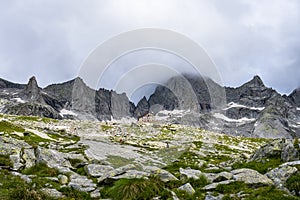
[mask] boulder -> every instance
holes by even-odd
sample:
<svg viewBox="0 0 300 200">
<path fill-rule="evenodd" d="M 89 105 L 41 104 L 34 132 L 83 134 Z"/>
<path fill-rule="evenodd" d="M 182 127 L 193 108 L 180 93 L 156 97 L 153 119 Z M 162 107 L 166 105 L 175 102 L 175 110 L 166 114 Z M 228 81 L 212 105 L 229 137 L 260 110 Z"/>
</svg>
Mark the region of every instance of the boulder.
<svg viewBox="0 0 300 200">
<path fill-rule="evenodd" d="M 72 168 L 71 164 L 70 163 L 66 158 L 65 160 L 64 154 L 55 150 L 51 149 L 44 148 L 39 146 L 38 148 L 37 146 L 36 153 L 37 163 L 46 163 L 49 167 L 58 169 L 59 167 L 63 167 Z"/>
<path fill-rule="evenodd" d="M 187 168 L 187 169 L 180 168 L 179 170 L 180 174 L 180 179 L 185 180 L 189 179 L 191 178 L 195 180 L 199 179 L 200 176 L 203 175 L 201 171 L 200 170 L 196 170 Z"/>
<path fill-rule="evenodd" d="M 273 185 L 273 181 L 270 179 L 265 175 L 263 175 L 256 171 L 252 169 L 242 168 L 244 169 L 239 169 L 231 171 L 231 172 L 233 175 L 233 179 L 236 181 L 241 181 L 247 183 L 245 184 L 256 185 Z"/>
<path fill-rule="evenodd" d="M 87 164 L 84 168 L 86 172 L 89 176 L 96 177 L 100 177 L 109 172 L 113 170 L 114 170 L 114 168 L 110 166 L 106 165 L 90 164 L 88 166 Z"/>
<path fill-rule="evenodd" d="M 74 173 L 70 176 L 70 181 L 68 185 L 70 187 L 75 189 L 79 191 L 86 192 L 90 192 L 95 190 L 97 186 L 93 181 L 89 179 L 85 176 L 82 176 L 78 174 Z"/>
<path fill-rule="evenodd" d="M 53 188 L 44 188 L 40 190 L 42 191 L 42 192 L 51 197 L 58 199 L 58 198 L 62 198 L 63 196 L 63 194 L 55 189 Z"/>
<path fill-rule="evenodd" d="M 229 180 L 233 178 L 233 177 L 232 173 L 226 172 L 222 172 L 218 174 L 217 174 L 212 181 L 215 182 L 219 182 Z"/>
<path fill-rule="evenodd" d="M 163 182 L 167 182 L 173 180 L 178 180 L 174 175 L 167 171 L 157 167 L 153 166 L 146 166 L 145 168 L 144 166 L 144 171 L 154 175 L 157 175 Z"/>
<path fill-rule="evenodd" d="M 189 183 L 187 183 L 178 188 L 178 190 L 186 191 L 188 194 L 192 195 L 196 192 L 195 191 L 191 184 Z"/>
<path fill-rule="evenodd" d="M 216 189 L 218 185 L 227 185 L 233 182 L 236 182 L 233 180 L 228 180 L 226 181 L 222 181 L 217 183 L 213 183 L 205 186 L 204 188 L 203 186 L 203 190 L 212 190 Z"/>
</svg>

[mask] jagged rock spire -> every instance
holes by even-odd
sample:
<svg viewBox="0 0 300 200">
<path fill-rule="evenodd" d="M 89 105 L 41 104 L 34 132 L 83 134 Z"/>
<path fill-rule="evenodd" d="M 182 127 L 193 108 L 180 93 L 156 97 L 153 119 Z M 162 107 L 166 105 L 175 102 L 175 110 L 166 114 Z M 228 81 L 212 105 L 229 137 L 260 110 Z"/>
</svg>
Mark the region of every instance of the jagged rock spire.
<svg viewBox="0 0 300 200">
<path fill-rule="evenodd" d="M 44 104 L 45 102 L 41 94 L 41 90 L 38 86 L 37 81 L 35 77 L 36 76 L 34 76 L 30 78 L 29 81 L 26 86 L 24 90 L 25 99 L 31 102 L 35 102 Z"/>
</svg>

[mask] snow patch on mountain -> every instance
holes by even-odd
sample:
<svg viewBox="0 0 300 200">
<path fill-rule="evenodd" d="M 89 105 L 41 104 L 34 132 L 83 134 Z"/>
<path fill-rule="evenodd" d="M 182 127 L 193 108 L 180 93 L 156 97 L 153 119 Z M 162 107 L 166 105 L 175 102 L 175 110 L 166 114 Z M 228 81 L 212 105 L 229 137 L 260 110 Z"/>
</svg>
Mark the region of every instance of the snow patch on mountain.
<svg viewBox="0 0 300 200">
<path fill-rule="evenodd" d="M 62 117 L 66 115 L 77 116 L 77 114 L 70 110 L 62 109 L 60 112 L 60 114 Z"/>
<path fill-rule="evenodd" d="M 257 110 L 261 111 L 266 108 L 264 107 L 250 107 L 239 104 L 237 103 L 231 102 L 226 106 L 228 107 L 223 110 L 227 110 L 233 108 L 245 108 L 253 110 Z"/>
<path fill-rule="evenodd" d="M 229 118 L 224 115 L 219 113 L 215 113 L 213 116 L 216 118 L 221 119 L 228 122 L 242 123 L 247 122 L 251 122 L 255 121 L 255 118 L 251 118 L 251 119 L 245 117 L 240 119 L 235 119 Z"/>
</svg>

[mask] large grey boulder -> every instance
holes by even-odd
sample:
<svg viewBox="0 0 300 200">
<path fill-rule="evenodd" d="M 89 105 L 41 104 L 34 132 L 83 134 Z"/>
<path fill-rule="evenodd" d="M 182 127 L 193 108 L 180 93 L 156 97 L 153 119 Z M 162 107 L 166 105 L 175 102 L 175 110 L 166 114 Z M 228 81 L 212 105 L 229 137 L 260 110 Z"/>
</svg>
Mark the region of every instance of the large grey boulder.
<svg viewBox="0 0 300 200">
<path fill-rule="evenodd" d="M 203 190 L 212 190 L 216 189 L 218 185 L 227 185 L 233 182 L 236 182 L 233 180 L 228 180 L 219 182 L 215 183 L 212 183 L 208 185 L 207 184 L 204 188 L 203 186 Z"/>
<path fill-rule="evenodd" d="M 178 190 L 181 190 L 186 192 L 191 195 L 193 195 L 195 192 L 195 190 L 190 183 L 187 183 L 178 188 Z"/>
<path fill-rule="evenodd" d="M 82 176 L 78 174 L 74 173 L 72 173 L 72 175 L 70 177 L 70 181 L 68 185 L 68 186 L 73 188 L 79 191 L 85 192 L 89 192 L 93 191 L 97 188 L 97 184 L 93 183 L 93 181 L 89 179 L 85 176 Z"/>
<path fill-rule="evenodd" d="M 114 170 L 114 168 L 110 166 L 106 165 L 90 164 L 88 166 L 87 164 L 84 168 L 86 172 L 89 176 L 96 177 L 100 177 L 109 172 L 113 170 Z"/>
<path fill-rule="evenodd" d="M 185 169 L 181 168 L 179 170 L 180 175 L 180 179 L 184 180 L 191 179 L 191 178 L 195 180 L 199 179 L 200 176 L 203 175 L 201 171 L 200 170 L 188 169 L 189 168 Z"/>
<path fill-rule="evenodd" d="M 145 168 L 144 166 L 144 171 L 154 175 L 156 175 L 162 180 L 160 181 L 167 182 L 174 180 L 178 180 L 174 175 L 167 171 L 162 169 L 155 166 L 146 166 Z"/>
<path fill-rule="evenodd" d="M 44 163 L 48 165 L 49 167 L 58 169 L 61 167 L 63 167 L 72 168 L 72 167 L 69 161 L 65 158 L 63 153 L 57 151 L 52 149 L 48 149 L 43 147 L 38 146 L 36 150 L 36 155 L 37 163 Z"/>
<path fill-rule="evenodd" d="M 233 175 L 233 179 L 236 181 L 241 181 L 247 183 L 245 184 L 256 185 L 273 185 L 273 181 L 270 179 L 265 175 L 263 175 L 256 171 L 251 169 L 243 168 L 244 169 L 239 169 L 231 171 L 231 172 Z"/>
</svg>

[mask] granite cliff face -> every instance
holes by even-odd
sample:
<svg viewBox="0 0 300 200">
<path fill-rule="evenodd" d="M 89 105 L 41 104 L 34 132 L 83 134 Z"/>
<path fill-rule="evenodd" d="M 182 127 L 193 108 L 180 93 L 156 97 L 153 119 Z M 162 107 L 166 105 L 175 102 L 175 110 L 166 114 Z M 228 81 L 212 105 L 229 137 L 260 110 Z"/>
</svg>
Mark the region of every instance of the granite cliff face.
<svg viewBox="0 0 300 200">
<path fill-rule="evenodd" d="M 154 116 L 154 120 L 190 125 L 224 133 L 234 135 L 241 135 L 253 137 L 282 138 L 294 138 L 300 136 L 300 111 L 299 107 L 300 97 L 300 90 L 297 89 L 288 96 L 280 94 L 273 89 L 265 86 L 260 77 L 256 76 L 251 80 L 237 88 L 223 87 L 219 85 L 209 78 L 186 75 L 174 77 L 167 81 L 166 84 L 158 86 L 155 91 L 148 100 L 145 97 L 140 100 L 136 106 L 129 100 L 125 93 L 121 94 L 104 89 L 95 90 L 88 87 L 81 78 L 76 78 L 70 81 L 63 83 L 50 85 L 43 89 L 39 88 L 36 78 L 32 76 L 27 85 L 16 84 L 1 79 L 0 84 L 1 112 L 20 115 L 33 115 L 60 119 L 63 118 L 73 119 L 108 120 L 114 119 L 119 120 L 123 118 L 141 118 L 149 113 Z"/>
</svg>

